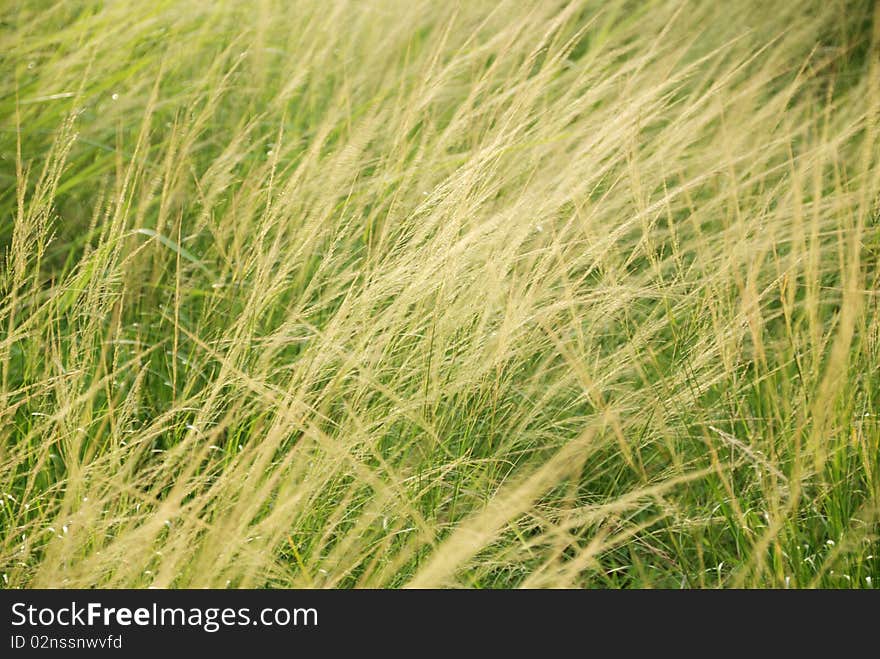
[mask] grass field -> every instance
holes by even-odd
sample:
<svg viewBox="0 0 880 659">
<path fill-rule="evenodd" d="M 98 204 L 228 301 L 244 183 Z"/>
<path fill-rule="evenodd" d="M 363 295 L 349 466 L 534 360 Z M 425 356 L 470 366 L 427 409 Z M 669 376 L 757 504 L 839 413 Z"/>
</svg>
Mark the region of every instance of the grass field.
<svg viewBox="0 0 880 659">
<path fill-rule="evenodd" d="M 3 587 L 792 587 L 879 587 L 880 564 L 880 9 L 867 0 L 600 1 L 244 0 L 6 0 L 0 4 L 0 564 Z"/>
</svg>

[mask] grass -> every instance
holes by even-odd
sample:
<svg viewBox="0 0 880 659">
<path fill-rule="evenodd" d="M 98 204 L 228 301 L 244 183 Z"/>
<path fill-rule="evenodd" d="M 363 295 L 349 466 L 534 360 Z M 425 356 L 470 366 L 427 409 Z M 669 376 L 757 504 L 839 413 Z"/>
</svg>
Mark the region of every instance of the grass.
<svg viewBox="0 0 880 659">
<path fill-rule="evenodd" d="M 0 569 L 4 587 L 877 587 L 880 577 L 880 16 L 872 1 L 467 2 L 300 0 L 122 2 L 11 0 L 0 9 L 0 328 Z"/>
</svg>

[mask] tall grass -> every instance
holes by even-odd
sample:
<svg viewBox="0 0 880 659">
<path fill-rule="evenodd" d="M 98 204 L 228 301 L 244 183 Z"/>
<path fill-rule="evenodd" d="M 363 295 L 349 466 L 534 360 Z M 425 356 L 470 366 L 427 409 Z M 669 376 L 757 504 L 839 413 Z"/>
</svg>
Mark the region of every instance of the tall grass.
<svg viewBox="0 0 880 659">
<path fill-rule="evenodd" d="M 875 587 L 880 581 L 880 123 L 880 12 L 870 0 L 467 2 L 311 0 L 157 0 L 150 2 L 8 0 L 0 11 L 0 245 L 4 253 L 0 282 L 0 571 L 5 587 Z"/>
</svg>

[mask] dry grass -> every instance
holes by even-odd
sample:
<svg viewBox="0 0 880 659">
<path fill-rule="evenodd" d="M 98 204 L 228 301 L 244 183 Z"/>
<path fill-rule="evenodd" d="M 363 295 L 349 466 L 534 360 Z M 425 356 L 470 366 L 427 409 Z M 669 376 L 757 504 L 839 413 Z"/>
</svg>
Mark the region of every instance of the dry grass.
<svg viewBox="0 0 880 659">
<path fill-rule="evenodd" d="M 0 304 L 0 571 L 8 587 L 490 587 L 869 586 L 880 578 L 880 313 L 878 307 L 880 240 L 880 17 L 872 2 L 627 2 L 218 1 L 96 2 L 10 2 L 1 11 L 0 245 L 4 248 Z"/>
</svg>

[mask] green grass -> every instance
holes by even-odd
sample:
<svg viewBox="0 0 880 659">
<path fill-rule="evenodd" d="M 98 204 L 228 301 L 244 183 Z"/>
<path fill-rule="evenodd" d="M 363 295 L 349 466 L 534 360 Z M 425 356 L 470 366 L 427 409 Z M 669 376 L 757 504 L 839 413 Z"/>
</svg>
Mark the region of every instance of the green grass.
<svg viewBox="0 0 880 659">
<path fill-rule="evenodd" d="M 0 7 L 0 509 L 0 569 L 4 587 L 877 587 L 880 575 L 880 17 L 871 1 L 462 2 L 306 0 L 108 2 L 11 0 Z"/>
</svg>

